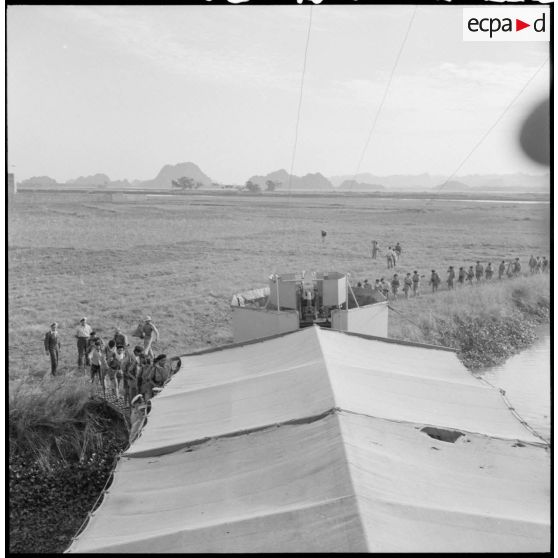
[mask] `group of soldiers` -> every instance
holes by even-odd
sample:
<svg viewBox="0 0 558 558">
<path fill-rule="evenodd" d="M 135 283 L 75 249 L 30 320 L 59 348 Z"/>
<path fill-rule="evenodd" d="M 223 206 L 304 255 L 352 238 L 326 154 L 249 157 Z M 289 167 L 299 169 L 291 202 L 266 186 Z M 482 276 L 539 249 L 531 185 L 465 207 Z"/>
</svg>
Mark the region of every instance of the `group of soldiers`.
<svg viewBox="0 0 558 558">
<path fill-rule="evenodd" d="M 399 292 L 402 287 L 405 298 L 409 298 L 411 291 L 414 297 L 420 294 L 421 279 L 425 279 L 425 275 L 420 275 L 416 269 L 412 274 L 408 272 L 401 280 L 399 274 L 395 273 L 390 281 L 383 277 L 376 279 L 373 286 L 366 278 L 363 282 L 357 282 L 357 288 L 369 289 L 383 296 L 386 300 L 398 298 Z M 457 273 L 453 265 L 448 267 L 446 282 L 449 290 L 454 289 L 456 284 L 461 287 L 467 283 L 472 286 L 474 282 L 479 283 L 484 280 L 491 280 L 495 272 L 491 262 L 486 263 L 486 267 L 478 260 L 475 266 L 471 265 L 466 270 L 466 266 L 459 267 Z M 517 258 L 508 262 L 502 260 L 498 267 L 498 279 L 516 277 L 521 274 L 521 261 Z M 550 262 L 546 257 L 535 257 L 531 255 L 529 266 L 531 274 L 549 272 Z M 437 291 L 442 281 L 438 272 L 433 268 L 428 281 L 433 293 Z"/>
<path fill-rule="evenodd" d="M 119 399 L 122 395 L 125 405 L 130 405 L 136 396 L 141 394 L 146 402 L 152 397 L 155 389 L 163 385 L 174 370 L 163 353 L 155 357 L 152 347 L 153 342 L 159 340 L 159 333 L 149 315 L 136 328 L 134 335 L 143 339 L 143 345 L 137 345 L 131 349 L 126 335 L 117 327 L 111 340 L 105 341 L 88 325 L 86 316 L 82 318 L 76 331 L 78 357 L 77 362 L 79 370 L 84 371 L 86 367 L 90 367 L 91 383 L 98 382 L 105 397 L 107 388 L 111 388 L 115 397 Z M 53 322 L 45 336 L 44 344 L 46 353 L 51 357 L 51 375 L 56 375 L 61 346 L 57 323 Z"/>
<path fill-rule="evenodd" d="M 389 246 L 386 252 L 387 268 L 390 269 L 394 267 L 401 256 L 402 252 L 402 248 L 399 241 L 393 247 Z M 372 240 L 371 251 L 370 251 L 372 259 L 376 259 L 379 252 L 379 245 L 377 240 Z"/>
</svg>

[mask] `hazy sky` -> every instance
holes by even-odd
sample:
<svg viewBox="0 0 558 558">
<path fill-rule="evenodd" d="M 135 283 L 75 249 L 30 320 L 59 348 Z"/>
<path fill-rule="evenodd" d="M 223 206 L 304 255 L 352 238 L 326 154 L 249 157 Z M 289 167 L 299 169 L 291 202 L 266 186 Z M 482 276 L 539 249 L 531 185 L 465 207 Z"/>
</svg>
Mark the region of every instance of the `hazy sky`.
<svg viewBox="0 0 558 558">
<path fill-rule="evenodd" d="M 264 174 L 281 168 L 290 169 L 310 6 L 206 5 L 194 6 L 7 6 L 8 166 L 18 180 L 47 174 L 61 182 L 83 175 L 105 173 L 112 179 L 152 179 L 164 164 L 192 161 L 216 182 L 242 183 L 254 174 Z M 548 56 L 548 42 L 462 42 L 462 6 L 443 5 L 419 7 L 360 170 L 377 174 L 451 174 Z M 399 5 L 368 6 L 358 5 L 314 6 L 294 173 L 320 172 L 325 175 L 354 174 L 414 8 Z M 458 174 L 524 172 L 543 173 L 546 169 L 528 161 L 517 146 L 516 135 L 522 116 L 549 92 L 549 61 Z"/>
</svg>

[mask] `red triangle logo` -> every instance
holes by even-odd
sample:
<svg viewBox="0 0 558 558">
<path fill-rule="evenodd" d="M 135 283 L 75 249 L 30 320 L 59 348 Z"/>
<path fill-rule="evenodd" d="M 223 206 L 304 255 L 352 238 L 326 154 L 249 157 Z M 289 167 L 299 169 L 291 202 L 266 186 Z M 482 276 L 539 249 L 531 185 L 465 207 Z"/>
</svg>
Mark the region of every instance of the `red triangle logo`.
<svg viewBox="0 0 558 558">
<path fill-rule="evenodd" d="M 516 31 L 519 31 L 526 28 L 530 26 L 530 24 L 526 23 L 525 22 L 521 20 L 516 18 Z"/>
</svg>

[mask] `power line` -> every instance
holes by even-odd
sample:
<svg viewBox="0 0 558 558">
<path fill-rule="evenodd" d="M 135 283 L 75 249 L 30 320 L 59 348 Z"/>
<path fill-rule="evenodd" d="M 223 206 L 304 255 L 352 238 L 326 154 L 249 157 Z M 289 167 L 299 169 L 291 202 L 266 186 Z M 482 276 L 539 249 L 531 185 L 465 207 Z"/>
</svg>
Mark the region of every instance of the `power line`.
<svg viewBox="0 0 558 558">
<path fill-rule="evenodd" d="M 454 178 L 458 172 L 491 132 L 497 126 L 504 116 L 514 104 L 546 64 L 550 58 L 548 56 L 545 60 L 530 77 L 522 88 L 515 96 L 491 126 L 487 130 L 480 139 L 452 173 L 437 190 L 436 194 L 440 192 L 442 188 L 446 186 L 452 178 Z M 426 205 L 432 201 L 430 198 L 425 204 Z"/>
<path fill-rule="evenodd" d="M 292 174 L 294 169 L 298 140 L 298 136 L 301 113 L 304 86 L 306 71 L 309 44 L 311 33 L 313 10 L 313 4 L 310 8 L 308 26 L 304 54 L 303 65 L 300 85 L 295 132 L 293 148 L 291 159 L 290 169 L 288 177 L 288 185 L 287 189 L 288 193 L 286 213 L 289 217 L 289 221 L 292 222 L 292 216 L 290 210 Z M 286 233 L 287 224 L 285 220 L 283 227 L 283 240 Z"/>
<path fill-rule="evenodd" d="M 377 110 L 369 133 L 360 157 L 357 167 L 353 177 L 353 183 L 361 167 L 362 162 L 369 145 L 370 141 L 387 96 L 392 81 L 402 53 L 411 29 L 418 7 L 418 5 L 415 5 L 414 10 L 410 19 L 406 32 L 402 41 L 393 66 L 380 103 Z"/>
<path fill-rule="evenodd" d="M 288 189 L 290 195 L 291 181 L 292 174 L 293 172 L 298 140 L 298 134 L 301 111 L 302 102 L 304 85 L 306 70 L 308 49 L 311 31 L 313 8 L 311 4 L 308 26 L 306 42 L 304 54 L 304 59 L 301 80 L 299 96 L 297 115 L 295 130 L 295 136 L 291 161 L 289 177 Z"/>
</svg>

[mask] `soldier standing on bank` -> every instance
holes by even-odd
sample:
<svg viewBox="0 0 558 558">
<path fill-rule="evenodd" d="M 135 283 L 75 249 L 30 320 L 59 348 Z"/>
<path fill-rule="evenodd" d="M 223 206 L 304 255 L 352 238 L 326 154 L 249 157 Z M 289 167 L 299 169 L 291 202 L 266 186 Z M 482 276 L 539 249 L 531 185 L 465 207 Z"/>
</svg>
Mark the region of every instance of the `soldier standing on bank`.
<svg viewBox="0 0 558 558">
<path fill-rule="evenodd" d="M 50 330 L 46 333 L 44 341 L 44 345 L 46 354 L 50 356 L 51 366 L 51 375 L 54 376 L 56 375 L 59 357 L 59 351 L 61 347 L 59 336 L 57 329 L 58 324 L 54 321 L 50 326 Z"/>
<path fill-rule="evenodd" d="M 78 327 L 76 332 L 78 355 L 78 367 L 83 368 L 85 364 L 89 365 L 89 358 L 87 352 L 87 348 L 89 338 L 92 331 L 91 326 L 87 322 L 87 318 L 83 317 L 80 321 L 80 325 Z"/>
</svg>

